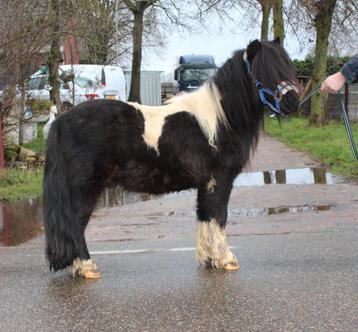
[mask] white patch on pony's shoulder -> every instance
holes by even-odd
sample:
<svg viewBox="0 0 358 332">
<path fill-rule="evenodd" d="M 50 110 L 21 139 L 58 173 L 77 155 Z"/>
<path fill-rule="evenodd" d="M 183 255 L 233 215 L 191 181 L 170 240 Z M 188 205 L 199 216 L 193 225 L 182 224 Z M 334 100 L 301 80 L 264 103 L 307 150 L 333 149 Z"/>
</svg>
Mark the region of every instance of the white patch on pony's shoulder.
<svg viewBox="0 0 358 332">
<path fill-rule="evenodd" d="M 210 145 L 214 145 L 217 135 L 217 131 L 220 123 L 224 124 L 224 126 L 228 127 L 227 119 L 221 104 L 221 96 L 219 91 L 214 83 L 204 85 L 194 92 L 181 94 L 170 99 L 165 105 L 159 106 L 148 106 L 130 102 L 128 103 L 141 112 L 144 118 L 144 132 L 142 136 L 148 146 L 153 147 L 159 154 L 158 143 L 166 117 L 176 113 L 184 111 L 193 115 L 196 119 L 202 131 L 207 138 Z"/>
</svg>

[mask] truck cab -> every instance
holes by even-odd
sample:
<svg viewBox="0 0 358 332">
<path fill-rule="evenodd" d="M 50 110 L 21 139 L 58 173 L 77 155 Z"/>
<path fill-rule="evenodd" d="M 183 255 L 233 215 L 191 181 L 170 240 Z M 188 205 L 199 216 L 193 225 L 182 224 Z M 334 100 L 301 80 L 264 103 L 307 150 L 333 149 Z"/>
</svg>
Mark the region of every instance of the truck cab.
<svg viewBox="0 0 358 332">
<path fill-rule="evenodd" d="M 213 56 L 209 55 L 183 55 L 179 57 L 179 65 L 175 72 L 175 79 L 179 84 L 179 91 L 191 91 L 196 89 L 203 84 L 203 83 L 216 74 L 217 68 Z"/>
</svg>

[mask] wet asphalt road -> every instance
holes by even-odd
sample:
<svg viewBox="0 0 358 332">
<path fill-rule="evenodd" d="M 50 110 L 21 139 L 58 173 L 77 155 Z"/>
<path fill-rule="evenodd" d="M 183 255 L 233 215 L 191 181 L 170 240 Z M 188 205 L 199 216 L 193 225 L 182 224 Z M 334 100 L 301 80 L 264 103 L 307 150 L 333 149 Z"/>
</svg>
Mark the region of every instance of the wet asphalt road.
<svg viewBox="0 0 358 332">
<path fill-rule="evenodd" d="M 69 271 L 52 274 L 48 271 L 44 256 L 43 235 L 17 247 L 0 247 L 0 331 L 191 331 L 285 331 L 333 331 L 356 332 L 358 328 L 358 189 L 357 184 L 313 185 L 271 185 L 234 188 L 229 207 L 228 240 L 242 268 L 234 273 L 208 270 L 197 265 L 192 247 L 195 242 L 195 193 L 167 197 L 96 211 L 85 234 L 92 254 L 102 273 L 101 280 L 85 280 L 72 277 Z M 265 139 L 259 146 L 258 157 L 251 165 L 252 170 L 287 169 L 317 166 L 315 162 L 271 139 Z M 266 212 L 279 207 L 290 207 L 290 211 L 271 215 Z M 149 249 L 145 252 L 127 254 L 120 250 Z M 309 208 L 326 205 L 329 209 L 315 211 Z M 171 248 L 184 248 L 184 251 L 170 251 Z"/>
<path fill-rule="evenodd" d="M 136 243 L 92 243 L 91 250 L 95 253 L 99 251 L 141 248 L 161 248 L 161 251 L 141 253 L 93 255 L 103 274 L 100 280 L 73 279 L 67 271 L 52 275 L 46 269 L 42 248 L 0 248 L 1 263 L 0 280 L 0 331 L 358 331 L 358 226 L 350 225 L 350 227 L 328 232 L 303 234 L 252 235 L 229 239 L 242 266 L 238 272 L 217 272 L 196 266 L 193 250 L 169 252 L 166 248 L 191 246 L 194 239 L 171 241 L 152 241 Z"/>
</svg>

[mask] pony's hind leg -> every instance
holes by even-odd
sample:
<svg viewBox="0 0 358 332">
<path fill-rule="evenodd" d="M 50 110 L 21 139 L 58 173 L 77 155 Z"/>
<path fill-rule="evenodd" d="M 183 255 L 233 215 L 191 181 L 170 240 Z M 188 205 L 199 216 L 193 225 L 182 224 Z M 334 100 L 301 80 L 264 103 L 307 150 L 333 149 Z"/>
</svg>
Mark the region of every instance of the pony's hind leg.
<svg viewBox="0 0 358 332">
<path fill-rule="evenodd" d="M 97 279 L 101 277 L 101 274 L 95 262 L 91 258 L 87 246 L 85 239 L 84 231 L 89 219 L 89 216 L 84 218 L 80 224 L 79 249 L 79 253 L 77 258 L 75 258 L 72 264 L 72 271 L 74 276 L 79 276 L 83 277 L 87 279 Z"/>
<path fill-rule="evenodd" d="M 198 228 L 196 244 L 196 257 L 199 262 L 210 266 L 215 269 L 236 270 L 240 268 L 236 258 L 230 249 L 227 243 L 225 233 L 225 227 L 227 219 L 227 210 L 228 202 L 232 187 L 232 181 L 212 177 L 205 186 L 198 189 L 197 215 L 198 215 Z"/>
<path fill-rule="evenodd" d="M 87 246 L 85 238 L 85 229 L 89 221 L 91 215 L 95 206 L 97 194 L 92 198 L 86 197 L 89 193 L 93 194 L 94 190 L 89 188 L 87 188 L 76 202 L 78 204 L 77 208 L 79 212 L 79 215 L 77 220 L 78 230 L 77 238 L 78 244 L 78 257 L 75 258 L 72 263 L 72 271 L 74 276 L 79 276 L 84 277 L 88 279 L 96 279 L 101 277 L 101 274 L 95 262 L 91 258 Z"/>
</svg>

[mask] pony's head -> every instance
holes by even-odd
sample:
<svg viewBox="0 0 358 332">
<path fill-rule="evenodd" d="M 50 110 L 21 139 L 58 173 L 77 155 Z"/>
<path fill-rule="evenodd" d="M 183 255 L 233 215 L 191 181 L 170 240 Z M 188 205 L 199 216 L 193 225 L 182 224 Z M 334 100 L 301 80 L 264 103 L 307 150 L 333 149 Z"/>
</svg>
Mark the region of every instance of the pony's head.
<svg viewBox="0 0 358 332">
<path fill-rule="evenodd" d="M 281 113 L 288 114 L 297 111 L 299 103 L 299 96 L 301 92 L 301 87 L 297 79 L 294 67 L 285 49 L 281 46 L 278 38 L 273 41 L 261 41 L 256 40 L 250 43 L 243 54 L 243 56 L 248 75 L 250 76 L 258 92 L 262 104 L 267 106 L 276 113 Z"/>
</svg>

